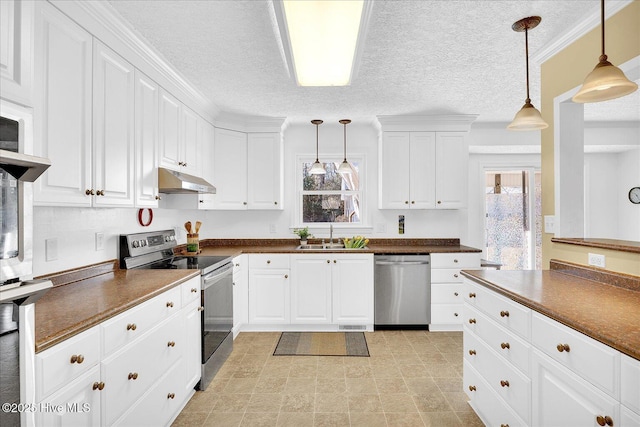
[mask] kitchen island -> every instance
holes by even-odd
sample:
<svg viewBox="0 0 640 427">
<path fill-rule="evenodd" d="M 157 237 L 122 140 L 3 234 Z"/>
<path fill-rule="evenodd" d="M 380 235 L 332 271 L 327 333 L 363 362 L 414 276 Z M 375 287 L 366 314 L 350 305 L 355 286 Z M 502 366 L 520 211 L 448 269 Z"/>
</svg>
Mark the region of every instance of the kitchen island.
<svg viewBox="0 0 640 427">
<path fill-rule="evenodd" d="M 633 276 L 552 260 L 550 271 L 464 271 L 464 388 L 475 411 L 487 425 L 560 425 L 564 426 L 601 425 L 631 426 L 640 425 L 640 305 L 640 278 Z"/>
</svg>

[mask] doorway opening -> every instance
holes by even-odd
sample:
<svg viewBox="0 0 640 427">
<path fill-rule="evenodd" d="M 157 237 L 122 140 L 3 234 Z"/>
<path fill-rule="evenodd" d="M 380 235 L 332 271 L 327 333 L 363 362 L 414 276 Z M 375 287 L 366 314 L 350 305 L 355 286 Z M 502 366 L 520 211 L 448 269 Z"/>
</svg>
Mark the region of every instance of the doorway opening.
<svg viewBox="0 0 640 427">
<path fill-rule="evenodd" d="M 525 270 L 540 269 L 542 260 L 541 250 L 542 242 L 541 178 L 541 172 L 532 168 L 523 169 L 491 170 L 485 170 L 485 248 L 487 260 L 500 264 L 502 270 Z"/>
</svg>

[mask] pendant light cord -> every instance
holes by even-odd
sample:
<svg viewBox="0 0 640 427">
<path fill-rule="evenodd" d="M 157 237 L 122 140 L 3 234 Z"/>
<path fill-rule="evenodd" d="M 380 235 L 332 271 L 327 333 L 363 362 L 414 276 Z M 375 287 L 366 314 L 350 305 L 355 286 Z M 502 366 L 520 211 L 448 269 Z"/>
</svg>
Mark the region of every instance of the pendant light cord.
<svg viewBox="0 0 640 427">
<path fill-rule="evenodd" d="M 318 156 L 319 155 L 318 150 L 319 132 L 319 124 L 316 124 L 316 162 L 318 162 L 319 161 Z"/>
<path fill-rule="evenodd" d="M 344 160 L 342 161 L 346 162 L 346 127 L 347 123 L 345 123 L 343 124 L 344 132 Z"/>
<path fill-rule="evenodd" d="M 529 23 L 525 24 L 525 41 L 526 63 L 526 88 L 527 94 L 526 103 L 530 103 L 529 82 L 529 61 L 528 40 L 528 24 Z"/>
<path fill-rule="evenodd" d="M 607 56 L 605 53 L 605 5 L 604 0 L 601 0 L 601 55 L 599 59 L 600 62 L 607 61 Z"/>
</svg>

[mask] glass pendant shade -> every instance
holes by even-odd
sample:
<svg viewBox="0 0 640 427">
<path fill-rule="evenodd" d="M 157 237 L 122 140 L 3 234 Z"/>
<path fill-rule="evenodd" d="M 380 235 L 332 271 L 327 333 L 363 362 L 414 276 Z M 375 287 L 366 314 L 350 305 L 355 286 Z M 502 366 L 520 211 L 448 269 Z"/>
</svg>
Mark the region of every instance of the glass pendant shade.
<svg viewBox="0 0 640 427">
<path fill-rule="evenodd" d="M 530 100 L 527 100 L 523 107 L 517 112 L 512 122 L 506 127 L 510 130 L 519 131 L 539 130 L 547 128 L 548 124 L 543 120 L 540 112 L 531 104 Z"/>
<path fill-rule="evenodd" d="M 319 142 L 318 141 L 319 125 L 323 123 L 323 120 L 315 119 L 310 122 L 316 126 L 316 159 L 309 171 L 310 174 L 318 175 L 327 173 L 322 164 L 319 162 L 318 155 L 318 146 Z"/>
<path fill-rule="evenodd" d="M 596 66 L 592 72 L 587 75 L 579 92 L 573 96 L 572 100 L 577 103 L 584 103 L 599 102 L 618 98 L 629 94 L 638 89 L 638 85 L 634 82 L 630 81 L 620 69 L 606 60 L 606 55 Z"/>
<path fill-rule="evenodd" d="M 525 32 L 526 80 L 526 98 L 524 106 L 517 112 L 512 122 L 507 127 L 507 129 L 517 131 L 524 131 L 539 130 L 547 128 L 548 124 L 544 121 L 539 110 L 532 105 L 529 94 L 529 70 L 528 47 L 528 30 L 536 27 L 541 21 L 540 16 L 532 16 L 519 20 L 512 25 L 512 29 L 517 32 Z"/>
<path fill-rule="evenodd" d="M 348 119 L 341 119 L 343 120 L 339 120 L 339 123 L 343 124 L 344 128 L 344 159 L 342 163 L 340 165 L 337 171 L 338 173 L 343 174 L 351 174 L 352 170 L 350 165 L 347 160 L 346 151 L 346 125 L 352 122 Z"/>
<path fill-rule="evenodd" d="M 627 95 L 638 89 L 638 85 L 628 79 L 620 69 L 609 62 L 605 53 L 605 7 L 604 0 L 601 0 L 601 53 L 598 63 L 592 72 L 587 75 L 580 90 L 572 98 L 573 102 L 582 103 L 600 102 L 617 98 Z"/>
</svg>

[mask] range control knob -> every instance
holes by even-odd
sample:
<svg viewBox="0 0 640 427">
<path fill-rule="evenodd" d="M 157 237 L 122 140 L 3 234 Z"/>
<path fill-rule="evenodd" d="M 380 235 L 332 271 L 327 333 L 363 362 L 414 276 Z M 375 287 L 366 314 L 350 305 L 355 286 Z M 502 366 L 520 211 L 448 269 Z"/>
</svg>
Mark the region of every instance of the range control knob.
<svg viewBox="0 0 640 427">
<path fill-rule="evenodd" d="M 143 240 L 141 240 L 141 245 L 142 247 L 146 247 L 148 244 L 147 240 L 145 239 Z"/>
<path fill-rule="evenodd" d="M 139 241 L 135 240 L 133 241 L 132 242 L 132 247 L 134 248 L 138 248 L 140 245 Z"/>
</svg>

